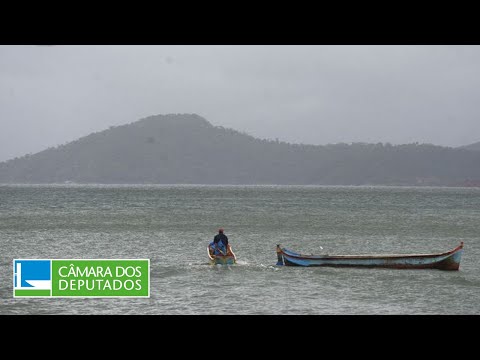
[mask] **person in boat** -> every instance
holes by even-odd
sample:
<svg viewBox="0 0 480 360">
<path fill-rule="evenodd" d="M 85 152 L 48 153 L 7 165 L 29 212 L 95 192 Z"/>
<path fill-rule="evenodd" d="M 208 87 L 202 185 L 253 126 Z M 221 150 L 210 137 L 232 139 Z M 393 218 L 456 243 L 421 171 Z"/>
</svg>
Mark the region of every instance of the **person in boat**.
<svg viewBox="0 0 480 360">
<path fill-rule="evenodd" d="M 209 244 L 209 250 L 211 255 L 219 256 L 223 256 L 227 255 L 227 249 L 221 241 L 215 244 L 213 241 Z"/>
<path fill-rule="evenodd" d="M 231 255 L 231 252 L 230 247 L 228 243 L 228 238 L 224 233 L 224 229 L 220 227 L 218 234 L 215 236 L 213 241 L 209 244 L 209 248 L 212 255 L 220 256 Z"/>
<path fill-rule="evenodd" d="M 224 230 L 223 228 L 219 228 L 218 233 L 214 238 L 214 244 L 219 244 L 217 243 L 222 242 L 225 248 L 229 247 L 228 246 L 228 237 L 224 234 Z"/>
</svg>

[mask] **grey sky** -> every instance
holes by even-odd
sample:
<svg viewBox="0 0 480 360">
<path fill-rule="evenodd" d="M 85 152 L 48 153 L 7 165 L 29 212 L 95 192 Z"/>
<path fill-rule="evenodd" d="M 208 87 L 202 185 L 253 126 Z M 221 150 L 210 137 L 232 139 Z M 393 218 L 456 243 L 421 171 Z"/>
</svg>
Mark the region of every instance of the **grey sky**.
<svg viewBox="0 0 480 360">
<path fill-rule="evenodd" d="M 422 142 L 454 146 L 480 141 L 480 46 L 53 46 L 0 46 L 0 161 L 45 149 L 115 125 L 130 123 L 148 115 L 174 113 L 197 113 L 216 125 L 237 129 L 257 137 L 315 144 L 346 142 L 382 142 L 401 143 Z"/>
</svg>

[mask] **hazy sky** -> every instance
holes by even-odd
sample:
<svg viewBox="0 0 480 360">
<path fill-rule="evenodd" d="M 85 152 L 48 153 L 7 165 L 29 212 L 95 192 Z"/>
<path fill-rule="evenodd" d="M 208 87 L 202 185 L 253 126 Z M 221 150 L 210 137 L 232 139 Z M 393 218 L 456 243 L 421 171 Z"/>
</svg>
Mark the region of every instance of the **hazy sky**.
<svg viewBox="0 0 480 360">
<path fill-rule="evenodd" d="M 197 113 L 215 125 L 234 128 L 257 137 L 304 143 L 321 144 L 343 142 L 382 142 L 401 143 L 422 142 L 454 146 L 480 141 L 480 46 L 53 46 L 0 46 L 0 161 L 38 151 L 67 142 L 114 125 L 129 123 L 150 115 L 174 113 Z"/>
</svg>

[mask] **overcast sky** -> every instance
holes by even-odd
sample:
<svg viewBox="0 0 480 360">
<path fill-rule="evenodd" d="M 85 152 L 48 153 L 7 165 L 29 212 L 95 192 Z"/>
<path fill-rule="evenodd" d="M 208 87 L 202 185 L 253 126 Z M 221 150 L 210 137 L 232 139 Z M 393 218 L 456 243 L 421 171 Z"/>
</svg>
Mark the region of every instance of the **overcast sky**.
<svg viewBox="0 0 480 360">
<path fill-rule="evenodd" d="M 480 46 L 52 46 L 0 46 L 0 161 L 38 151 L 67 142 L 114 125 L 129 123 L 150 115 L 174 113 L 197 113 L 213 124 L 246 132 L 254 136 L 300 143 L 321 144 L 344 142 L 430 143 L 449 146 L 458 146 L 480 141 Z"/>
</svg>

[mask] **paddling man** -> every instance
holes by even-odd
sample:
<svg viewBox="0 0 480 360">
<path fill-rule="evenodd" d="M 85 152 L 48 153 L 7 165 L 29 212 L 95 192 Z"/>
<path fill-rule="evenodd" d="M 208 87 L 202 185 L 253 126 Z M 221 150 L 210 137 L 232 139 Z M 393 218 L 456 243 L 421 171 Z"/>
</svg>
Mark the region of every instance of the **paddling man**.
<svg viewBox="0 0 480 360">
<path fill-rule="evenodd" d="M 226 249 L 227 247 L 228 249 L 228 237 L 224 234 L 224 230 L 225 229 L 221 228 L 218 230 L 218 234 L 214 237 L 214 243 L 215 245 L 219 242 L 221 241 Z"/>
</svg>

